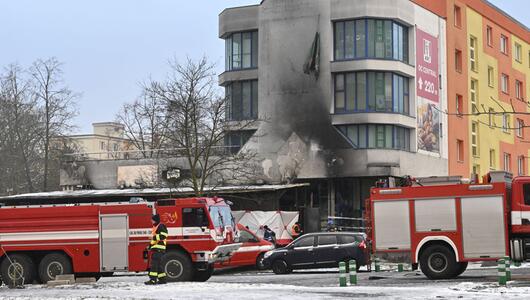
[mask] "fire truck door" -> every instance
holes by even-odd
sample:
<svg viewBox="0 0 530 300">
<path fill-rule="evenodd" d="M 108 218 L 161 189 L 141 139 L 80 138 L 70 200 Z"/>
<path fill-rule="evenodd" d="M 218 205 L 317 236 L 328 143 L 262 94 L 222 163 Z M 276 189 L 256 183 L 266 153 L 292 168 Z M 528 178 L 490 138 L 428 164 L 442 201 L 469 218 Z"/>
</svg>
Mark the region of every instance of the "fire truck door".
<svg viewBox="0 0 530 300">
<path fill-rule="evenodd" d="M 127 214 L 121 215 L 100 215 L 100 254 L 101 272 L 127 271 L 128 267 L 128 218 Z"/>
</svg>

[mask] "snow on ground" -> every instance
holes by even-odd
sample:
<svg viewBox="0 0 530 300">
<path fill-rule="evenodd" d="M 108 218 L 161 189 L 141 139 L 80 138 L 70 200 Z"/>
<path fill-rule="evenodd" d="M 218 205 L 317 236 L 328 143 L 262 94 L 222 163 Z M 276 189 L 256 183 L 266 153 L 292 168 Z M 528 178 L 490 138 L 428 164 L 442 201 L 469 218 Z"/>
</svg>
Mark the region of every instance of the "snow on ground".
<svg viewBox="0 0 530 300">
<path fill-rule="evenodd" d="M 464 282 L 460 283 L 448 282 L 440 282 L 418 286 L 397 287 L 393 286 L 310 287 L 306 287 L 287 284 L 257 284 L 223 283 L 208 282 L 204 283 L 173 283 L 161 286 L 145 286 L 142 281 L 146 278 L 141 277 L 129 276 L 130 277 L 106 278 L 95 284 L 61 286 L 61 287 L 50 288 L 40 285 L 33 285 L 21 290 L 11 290 L 4 287 L 0 288 L 0 299 L 81 299 L 85 300 L 94 299 L 195 299 L 199 300 L 214 299 L 249 299 L 256 300 L 277 298 L 288 299 L 332 299 L 343 298 L 348 299 L 357 298 L 400 299 L 463 299 L 519 299 L 527 297 L 530 293 L 530 286 L 517 286 L 517 283 L 513 283 L 507 287 L 500 287 L 494 283 L 478 283 Z"/>
</svg>

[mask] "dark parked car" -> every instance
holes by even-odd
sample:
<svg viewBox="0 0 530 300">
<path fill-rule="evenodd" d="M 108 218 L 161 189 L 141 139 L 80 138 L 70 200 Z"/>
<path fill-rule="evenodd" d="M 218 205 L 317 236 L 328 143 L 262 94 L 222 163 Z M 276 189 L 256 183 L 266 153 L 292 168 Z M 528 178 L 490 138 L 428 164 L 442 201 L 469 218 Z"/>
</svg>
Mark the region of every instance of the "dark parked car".
<svg viewBox="0 0 530 300">
<path fill-rule="evenodd" d="M 324 232 L 322 233 L 313 233 L 304 235 L 298 238 L 284 248 L 280 248 L 269 251 L 265 254 L 263 263 L 270 268 L 277 274 L 284 274 L 289 273 L 294 269 L 304 269 L 334 267 L 338 266 L 338 263 L 342 261 L 346 262 L 352 259 L 356 260 L 357 268 L 370 262 L 370 256 L 367 247 L 366 235 L 364 233 L 342 232 Z"/>
</svg>

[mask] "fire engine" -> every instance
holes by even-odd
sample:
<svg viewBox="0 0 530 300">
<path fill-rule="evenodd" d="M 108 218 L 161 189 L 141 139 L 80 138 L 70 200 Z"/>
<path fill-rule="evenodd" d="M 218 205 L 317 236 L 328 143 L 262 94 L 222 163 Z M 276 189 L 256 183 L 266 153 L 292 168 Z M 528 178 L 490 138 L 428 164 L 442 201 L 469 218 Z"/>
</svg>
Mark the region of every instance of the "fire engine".
<svg viewBox="0 0 530 300">
<path fill-rule="evenodd" d="M 513 179 L 510 173 L 494 171 L 483 177 L 482 183 L 466 182 L 451 182 L 433 179 L 433 183 L 422 186 L 384 187 L 372 188 L 366 205 L 365 216 L 369 223 L 373 254 L 379 256 L 409 258 L 415 268 L 419 265 L 423 273 L 430 279 L 454 278 L 465 271 L 469 262 L 480 261 L 492 261 L 508 255 L 515 261 L 530 260 L 530 177 L 517 177 Z"/>
<path fill-rule="evenodd" d="M 78 277 L 99 277 L 118 272 L 142 272 L 148 270 L 148 256 L 146 250 L 151 238 L 151 216 L 156 213 L 160 215 L 163 223 L 167 226 L 169 235 L 166 253 L 163 257 L 163 264 L 169 281 L 206 281 L 212 276 L 214 263 L 228 259 L 231 254 L 242 244 L 234 242 L 236 229 L 229 205 L 221 198 L 203 198 L 164 199 L 153 202 L 139 201 L 108 203 L 56 204 L 0 207 L 0 272 L 2 280 L 7 284 L 20 283 L 20 279 L 27 283 L 51 281 L 59 274 L 74 274 Z"/>
</svg>

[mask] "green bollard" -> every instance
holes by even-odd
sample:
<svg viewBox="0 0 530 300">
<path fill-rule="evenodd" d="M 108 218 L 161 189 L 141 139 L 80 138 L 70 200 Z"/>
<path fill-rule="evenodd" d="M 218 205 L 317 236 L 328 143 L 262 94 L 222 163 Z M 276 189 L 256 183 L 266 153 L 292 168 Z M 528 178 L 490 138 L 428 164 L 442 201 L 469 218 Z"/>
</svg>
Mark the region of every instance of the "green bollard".
<svg viewBox="0 0 530 300">
<path fill-rule="evenodd" d="M 519 267 L 521 266 L 521 262 L 519 261 L 515 261 L 514 264 L 514 266 Z"/>
<path fill-rule="evenodd" d="M 503 285 L 505 286 L 507 281 L 506 280 L 506 267 L 504 259 L 502 259 L 502 258 L 498 260 L 498 267 L 499 285 Z"/>
<path fill-rule="evenodd" d="M 506 281 L 511 281 L 511 276 L 510 263 L 510 257 L 506 256 L 504 257 L 505 263 L 506 277 Z"/>
<path fill-rule="evenodd" d="M 398 266 L 398 272 L 403 272 L 404 271 L 403 264 L 399 263 Z"/>
<path fill-rule="evenodd" d="M 379 259 L 377 258 L 375 258 L 374 262 L 375 268 L 375 272 L 379 272 L 381 271 L 379 263 Z"/>
<path fill-rule="evenodd" d="M 346 263 L 344 262 L 340 262 L 339 265 L 339 285 L 340 287 L 344 287 L 347 286 L 346 273 Z"/>
<path fill-rule="evenodd" d="M 356 271 L 357 269 L 355 260 L 350 260 L 349 263 L 349 278 L 350 284 L 355 285 L 357 284 L 357 273 Z"/>
</svg>

